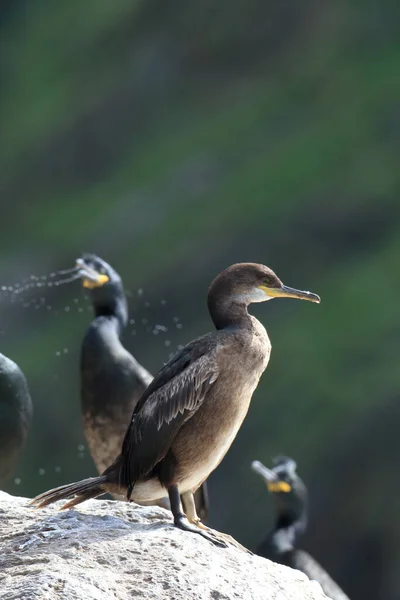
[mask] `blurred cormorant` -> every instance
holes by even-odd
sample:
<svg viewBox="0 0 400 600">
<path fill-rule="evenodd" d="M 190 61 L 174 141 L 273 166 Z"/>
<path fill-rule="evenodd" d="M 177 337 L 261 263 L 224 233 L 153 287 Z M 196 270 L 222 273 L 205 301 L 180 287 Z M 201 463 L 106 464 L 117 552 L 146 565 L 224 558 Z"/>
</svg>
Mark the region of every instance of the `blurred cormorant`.
<svg viewBox="0 0 400 600">
<path fill-rule="evenodd" d="M 299 536 L 304 532 L 307 526 L 307 488 L 296 472 L 296 463 L 293 459 L 286 457 L 275 457 L 273 469 L 269 469 L 257 460 L 252 463 L 252 469 L 263 477 L 266 483 L 268 490 L 273 496 L 276 503 L 276 520 L 273 528 L 262 543 L 256 548 L 256 553 L 275 562 L 280 563 L 304 572 L 309 578 L 319 582 L 325 594 L 333 600 L 350 600 L 347 596 L 313 557 L 306 552 L 296 547 Z"/>
<path fill-rule="evenodd" d="M 81 375 L 81 403 L 85 436 L 92 456 L 100 474 L 119 456 L 126 430 L 134 408 L 146 388 L 153 378 L 123 346 L 120 339 L 128 320 L 128 307 L 121 278 L 113 268 L 98 256 L 85 253 L 76 263 L 80 267 L 83 287 L 87 289 L 94 311 L 95 316 L 88 329 L 82 342 L 80 367 Z"/>
<path fill-rule="evenodd" d="M 7 479 L 11 474 L 18 458 L 26 441 L 31 423 L 33 411 L 31 399 L 26 379 L 18 365 L 0 353 L 0 481 Z"/>
<path fill-rule="evenodd" d="M 82 343 L 81 354 L 81 405 L 85 435 L 92 457 L 100 474 L 114 461 L 121 451 L 122 444 L 133 410 L 146 388 L 153 379 L 152 375 L 125 349 L 121 342 L 121 335 L 128 322 L 128 306 L 121 277 L 107 262 L 93 254 L 85 254 L 76 261 L 81 273 L 83 287 L 87 289 L 94 311 L 95 317 L 89 327 Z M 197 513 L 205 520 L 208 514 L 208 496 L 205 482 L 195 495 Z M 159 502 L 164 507 L 168 507 L 168 500 Z"/>
<path fill-rule="evenodd" d="M 158 373 L 135 407 L 123 444 L 121 454 L 101 476 L 62 486 L 44 493 L 32 500 L 32 505 L 45 506 L 57 500 L 74 497 L 63 508 L 72 507 L 87 499 L 109 492 L 123 493 L 129 501 L 156 501 L 168 492 L 175 525 L 185 530 L 200 534 L 216 544 L 225 545 L 226 536 L 203 526 L 196 513 L 192 494 L 219 464 L 231 445 L 246 415 L 252 395 L 269 360 L 271 346 L 266 330 L 256 318 L 248 313 L 248 305 L 253 302 L 263 302 L 275 297 L 288 297 L 320 302 L 318 295 L 287 288 L 267 266 L 251 263 L 234 264 L 218 275 L 211 285 L 208 294 L 208 309 L 216 331 L 195 339 L 178 352 Z"/>
</svg>

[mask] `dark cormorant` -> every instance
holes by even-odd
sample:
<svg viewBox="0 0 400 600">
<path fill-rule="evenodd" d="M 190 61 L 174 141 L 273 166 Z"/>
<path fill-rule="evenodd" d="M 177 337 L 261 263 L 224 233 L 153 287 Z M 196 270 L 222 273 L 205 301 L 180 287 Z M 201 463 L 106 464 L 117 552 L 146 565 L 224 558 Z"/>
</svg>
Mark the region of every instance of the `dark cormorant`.
<svg viewBox="0 0 400 600">
<path fill-rule="evenodd" d="M 128 307 L 121 278 L 111 266 L 95 255 L 86 254 L 76 262 L 81 269 L 82 283 L 87 290 L 94 309 L 95 317 L 88 329 L 82 343 L 80 368 L 81 374 L 81 403 L 85 435 L 92 457 L 100 474 L 113 462 L 120 452 L 125 433 L 134 408 L 145 390 L 153 378 L 123 346 L 120 339 L 128 320 Z"/>
<path fill-rule="evenodd" d="M 280 563 L 304 572 L 309 578 L 319 582 L 325 594 L 333 600 L 349 600 L 348 596 L 344 593 L 323 568 L 306 552 L 296 547 L 298 539 L 307 527 L 307 488 L 296 472 L 296 463 L 293 459 L 286 457 L 278 457 L 274 459 L 274 466 L 272 471 L 256 460 L 252 464 L 253 470 L 262 476 L 266 483 L 268 490 L 273 496 L 276 503 L 276 520 L 273 528 L 262 543 L 256 548 L 256 553 L 275 562 Z"/>
<path fill-rule="evenodd" d="M 11 474 L 18 458 L 26 441 L 31 423 L 33 414 L 32 403 L 26 379 L 18 365 L 0 353 L 0 481 L 7 479 Z"/>
<path fill-rule="evenodd" d="M 121 342 L 121 335 L 128 322 L 128 306 L 121 277 L 107 262 L 93 254 L 84 254 L 77 262 L 81 274 L 83 287 L 87 290 L 94 309 L 95 316 L 83 340 L 81 352 L 81 403 L 85 436 L 93 459 L 99 472 L 102 473 L 119 455 L 127 428 L 135 406 L 153 377 L 124 347 Z M 208 505 L 207 485 L 205 482 L 195 494 L 196 510 L 203 520 L 207 519 Z M 168 500 L 160 502 L 163 507 L 168 507 Z"/>
<path fill-rule="evenodd" d="M 205 527 L 197 516 L 192 494 L 219 464 L 231 445 L 246 415 L 252 395 L 269 360 L 271 346 L 266 330 L 256 318 L 248 313 L 248 305 L 253 302 L 263 302 L 275 297 L 288 297 L 320 302 L 318 295 L 286 287 L 267 266 L 251 263 L 234 264 L 218 275 L 211 285 L 208 294 L 208 309 L 216 331 L 195 339 L 178 352 L 159 372 L 143 394 L 134 410 L 131 423 L 126 433 L 120 456 L 101 476 L 66 485 L 44 493 L 32 500 L 32 505 L 45 506 L 57 500 L 74 497 L 62 508 L 67 508 L 107 492 L 124 494 L 129 501 L 156 501 L 168 492 L 175 525 L 185 530 L 200 534 L 217 544 L 226 545 L 222 535 Z"/>
</svg>

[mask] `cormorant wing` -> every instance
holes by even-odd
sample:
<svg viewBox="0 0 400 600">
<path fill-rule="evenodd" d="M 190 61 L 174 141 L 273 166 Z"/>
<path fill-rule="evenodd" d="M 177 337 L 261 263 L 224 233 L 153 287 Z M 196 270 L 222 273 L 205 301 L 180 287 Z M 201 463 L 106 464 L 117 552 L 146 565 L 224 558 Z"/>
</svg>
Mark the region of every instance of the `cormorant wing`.
<svg viewBox="0 0 400 600">
<path fill-rule="evenodd" d="M 134 411 L 131 423 L 125 436 L 122 449 L 122 465 L 121 474 L 123 483 L 131 490 L 136 480 L 147 475 L 153 468 L 167 453 L 175 436 L 182 425 L 198 410 L 208 390 L 218 377 L 218 369 L 214 352 L 210 352 L 208 347 L 204 353 L 192 352 L 187 348 L 184 349 L 163 367 L 143 394 Z"/>
</svg>

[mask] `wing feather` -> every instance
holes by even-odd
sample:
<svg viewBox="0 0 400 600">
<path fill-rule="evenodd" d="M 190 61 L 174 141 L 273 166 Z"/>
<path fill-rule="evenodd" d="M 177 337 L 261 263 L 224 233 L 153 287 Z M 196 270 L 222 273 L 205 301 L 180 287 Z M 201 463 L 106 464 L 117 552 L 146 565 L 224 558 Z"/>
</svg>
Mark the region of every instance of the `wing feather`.
<svg viewBox="0 0 400 600">
<path fill-rule="evenodd" d="M 174 360 L 163 368 L 143 395 L 134 412 L 131 423 L 124 440 L 122 451 L 121 483 L 131 490 L 135 482 L 140 478 L 145 477 L 166 454 L 180 428 L 200 407 L 208 390 L 218 378 L 218 369 L 214 352 L 203 355 L 193 360 L 187 355 L 182 353 Z"/>
</svg>

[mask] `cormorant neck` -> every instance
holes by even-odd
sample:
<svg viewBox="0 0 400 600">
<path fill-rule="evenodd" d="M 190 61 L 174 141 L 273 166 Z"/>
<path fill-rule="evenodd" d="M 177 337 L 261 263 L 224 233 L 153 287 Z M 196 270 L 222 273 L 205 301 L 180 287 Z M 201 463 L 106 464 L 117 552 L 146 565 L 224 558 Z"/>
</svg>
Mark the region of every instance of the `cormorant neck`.
<svg viewBox="0 0 400 600">
<path fill-rule="evenodd" d="M 105 317 L 116 324 L 118 337 L 120 336 L 128 321 L 128 311 L 127 302 L 125 296 L 115 296 L 110 302 L 101 304 L 95 302 L 93 306 L 96 318 L 101 317 Z"/>
<path fill-rule="evenodd" d="M 212 320 L 217 330 L 218 330 L 233 326 L 246 327 L 251 327 L 251 317 L 248 311 L 248 304 L 239 299 L 232 297 L 228 297 L 223 300 L 216 298 L 212 295 L 209 295 L 208 300 L 208 309 Z"/>
<path fill-rule="evenodd" d="M 289 511 L 281 512 L 278 516 L 275 524 L 273 538 L 280 546 L 284 545 L 287 550 L 286 546 L 294 546 L 297 539 L 301 534 L 303 534 L 307 526 L 307 516 L 305 506 L 301 512 L 293 512 Z"/>
<path fill-rule="evenodd" d="M 307 519 L 304 511 L 301 515 L 295 516 L 290 513 L 285 513 L 278 516 L 276 523 L 276 528 L 281 529 L 294 528 L 298 533 L 302 533 L 305 529 L 307 525 Z"/>
</svg>

